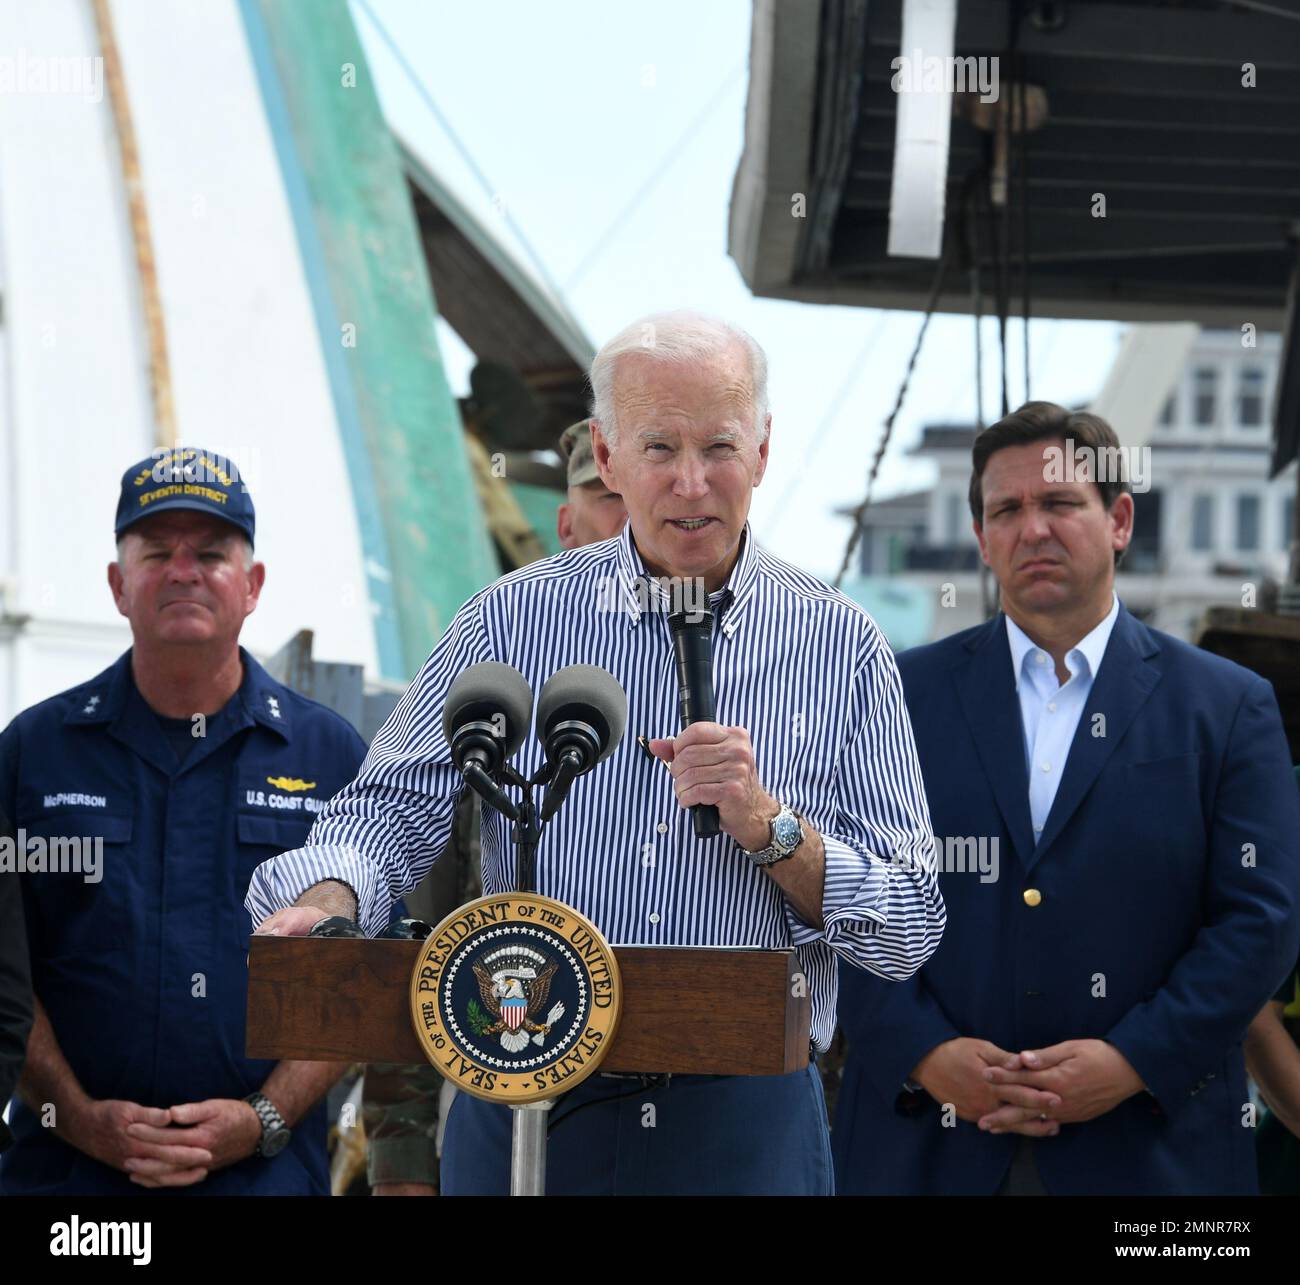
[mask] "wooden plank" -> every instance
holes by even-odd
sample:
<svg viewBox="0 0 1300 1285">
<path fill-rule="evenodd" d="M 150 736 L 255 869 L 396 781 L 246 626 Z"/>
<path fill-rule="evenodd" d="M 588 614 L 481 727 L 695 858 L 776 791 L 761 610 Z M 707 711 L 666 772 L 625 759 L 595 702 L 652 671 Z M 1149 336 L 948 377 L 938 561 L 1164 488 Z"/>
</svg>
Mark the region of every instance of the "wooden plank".
<svg viewBox="0 0 1300 1285">
<path fill-rule="evenodd" d="M 808 1064 L 811 1008 L 793 950 L 667 947 L 616 947 L 625 1002 L 618 1031 L 601 1069 L 606 1071 L 773 1075 L 800 1070 Z M 416 1062 L 424 1060 L 409 1014 L 409 982 L 422 943 L 407 941 L 252 937 L 250 944 L 246 1056 L 334 1061 Z"/>
<path fill-rule="evenodd" d="M 1197 646 L 1245 666 L 1271 683 L 1280 709 L 1292 761 L 1300 764 L 1300 618 L 1249 609 L 1217 606 L 1206 609 L 1195 633 L 1194 641 Z"/>
<path fill-rule="evenodd" d="M 1207 608 L 1197 629 L 1196 645 L 1218 651 L 1216 647 L 1207 647 L 1203 640 L 1212 634 L 1237 635 L 1245 641 L 1255 638 L 1273 638 L 1300 644 L 1300 618 L 1255 610 L 1220 606 Z"/>
</svg>

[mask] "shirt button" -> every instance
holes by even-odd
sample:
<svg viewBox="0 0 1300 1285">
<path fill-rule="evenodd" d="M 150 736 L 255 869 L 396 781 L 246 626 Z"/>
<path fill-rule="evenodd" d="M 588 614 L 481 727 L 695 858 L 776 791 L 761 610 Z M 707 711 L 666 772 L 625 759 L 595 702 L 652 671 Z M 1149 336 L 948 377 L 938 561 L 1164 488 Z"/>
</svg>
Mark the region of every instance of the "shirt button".
<svg viewBox="0 0 1300 1285">
<path fill-rule="evenodd" d="M 649 922 L 652 924 L 658 924 L 660 921 L 660 916 L 658 912 L 651 912 L 649 916 Z"/>
<path fill-rule="evenodd" d="M 1047 772 L 1051 770 L 1051 766 L 1050 762 L 1045 761 L 1040 764 L 1041 770 Z"/>
<path fill-rule="evenodd" d="M 1047 706 L 1048 712 L 1055 712 L 1057 707 L 1055 702 L 1049 702 Z"/>
<path fill-rule="evenodd" d="M 668 827 L 666 822 L 660 821 L 656 828 L 658 833 L 662 834 L 667 832 Z"/>
<path fill-rule="evenodd" d="M 1037 664 L 1042 665 L 1046 663 L 1046 658 L 1042 651 L 1035 653 L 1035 659 Z"/>
<path fill-rule="evenodd" d="M 1040 891 L 1034 888 L 1030 888 L 1023 891 L 1023 899 L 1026 905 L 1030 907 L 1036 907 L 1042 902 L 1042 895 Z"/>
</svg>

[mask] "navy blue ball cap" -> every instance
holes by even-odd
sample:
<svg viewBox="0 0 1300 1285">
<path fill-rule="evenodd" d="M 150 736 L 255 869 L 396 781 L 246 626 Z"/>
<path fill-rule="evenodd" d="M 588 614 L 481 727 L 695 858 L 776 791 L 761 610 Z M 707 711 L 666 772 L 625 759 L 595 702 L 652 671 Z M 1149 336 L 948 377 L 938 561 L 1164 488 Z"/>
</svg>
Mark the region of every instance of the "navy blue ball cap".
<svg viewBox="0 0 1300 1285">
<path fill-rule="evenodd" d="M 193 447 L 159 449 L 123 474 L 114 530 L 117 538 L 137 522 L 156 513 L 177 510 L 189 510 L 208 514 L 226 521 L 240 529 L 252 544 L 255 530 L 255 513 L 251 497 L 235 463 L 220 454 Z"/>
</svg>

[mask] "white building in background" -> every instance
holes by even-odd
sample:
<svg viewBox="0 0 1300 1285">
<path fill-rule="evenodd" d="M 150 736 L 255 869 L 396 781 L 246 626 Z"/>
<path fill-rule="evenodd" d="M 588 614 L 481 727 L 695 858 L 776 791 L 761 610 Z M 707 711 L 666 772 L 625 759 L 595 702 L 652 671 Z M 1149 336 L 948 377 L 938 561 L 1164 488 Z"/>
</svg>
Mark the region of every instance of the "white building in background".
<svg viewBox="0 0 1300 1285">
<path fill-rule="evenodd" d="M 1205 330 L 1196 339 L 1154 425 L 1113 424 L 1123 443 L 1144 442 L 1151 448 L 1149 491 L 1135 495 L 1135 533 L 1118 578 L 1118 592 L 1130 611 L 1164 631 L 1189 639 L 1206 607 L 1256 605 L 1267 583 L 1285 580 L 1295 521 L 1296 464 L 1269 480 L 1270 416 L 1281 341 L 1276 334 L 1260 334 L 1255 348 L 1244 348 L 1236 330 Z M 976 431 L 968 426 L 927 426 L 913 454 L 935 461 L 937 475 L 933 487 L 884 500 L 869 510 L 859 546 L 859 575 L 894 577 L 921 586 L 936 597 L 934 637 L 943 637 L 985 619 L 983 595 L 993 593 L 988 576 L 981 587 L 980 561 L 968 504 L 971 447 Z"/>
<path fill-rule="evenodd" d="M 111 8 L 131 106 L 166 326 L 170 380 L 182 444 L 203 446 L 237 463 L 257 506 L 257 550 L 269 565 L 266 591 L 243 636 L 254 651 L 271 653 L 301 627 L 315 629 L 321 654 L 378 667 L 364 556 L 325 363 L 295 229 L 239 8 L 228 0 L 173 10 L 118 1 Z M 121 474 L 159 446 L 150 398 L 148 343 L 115 119 L 109 95 L 0 93 L 0 362 L 0 727 L 24 706 L 97 673 L 130 646 L 129 628 L 115 608 L 105 580 Z M 76 0 L 0 5 L 0 46 L 30 57 L 98 58 L 100 46 L 91 4 Z M 332 497 L 327 523 L 315 520 L 325 496 Z"/>
<path fill-rule="evenodd" d="M 257 554 L 269 567 L 265 589 L 240 638 L 254 654 L 270 658 L 302 630 L 313 632 L 315 654 L 400 688 L 415 673 L 459 605 L 502 570 L 496 515 L 515 555 L 522 530 L 552 531 L 564 473 L 531 459 L 586 410 L 585 368 L 595 349 L 574 319 L 456 199 L 417 152 L 391 134 L 345 0 L 270 5 L 239 0 L 39 0 L 0 0 L 0 729 L 22 708 L 97 674 L 131 645 L 106 583 L 120 479 L 126 468 L 170 446 L 201 447 L 236 465 L 257 506 Z M 482 440 L 474 456 L 440 356 L 439 326 L 484 370 L 471 407 Z M 510 463 L 488 514 L 475 488 L 490 446 Z"/>
</svg>

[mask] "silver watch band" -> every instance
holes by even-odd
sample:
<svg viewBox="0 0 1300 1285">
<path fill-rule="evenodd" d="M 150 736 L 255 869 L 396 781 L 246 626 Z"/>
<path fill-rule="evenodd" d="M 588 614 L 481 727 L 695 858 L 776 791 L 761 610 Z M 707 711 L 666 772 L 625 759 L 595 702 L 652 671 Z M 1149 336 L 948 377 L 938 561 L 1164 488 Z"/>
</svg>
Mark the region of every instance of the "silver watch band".
<svg viewBox="0 0 1300 1285">
<path fill-rule="evenodd" d="M 263 1154 L 263 1145 L 271 1134 L 288 1130 L 288 1125 L 274 1104 L 263 1093 L 255 1092 L 244 1099 L 254 1110 L 258 1117 L 263 1132 L 256 1149 L 258 1155 Z"/>
<path fill-rule="evenodd" d="M 753 851 L 742 848 L 746 856 L 756 865 L 767 866 L 788 858 L 796 851 L 805 838 L 803 830 L 803 819 L 789 805 L 782 803 L 776 815 L 769 824 L 773 841 L 764 847 Z M 784 816 L 792 818 L 798 826 L 799 838 L 790 847 L 779 847 L 775 841 L 776 823 Z"/>
</svg>

